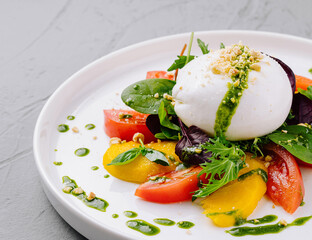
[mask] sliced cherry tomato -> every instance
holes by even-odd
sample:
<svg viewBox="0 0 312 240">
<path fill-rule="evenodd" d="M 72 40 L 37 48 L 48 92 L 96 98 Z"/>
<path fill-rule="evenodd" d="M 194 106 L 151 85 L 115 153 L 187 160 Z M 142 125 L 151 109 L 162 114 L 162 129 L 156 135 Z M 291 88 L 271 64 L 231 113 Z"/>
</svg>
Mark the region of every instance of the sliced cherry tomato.
<svg viewBox="0 0 312 240">
<path fill-rule="evenodd" d="M 164 71 L 149 71 L 148 73 L 147 71 L 146 79 L 150 79 L 161 78 L 166 79 L 173 80 L 174 75 L 172 74 L 168 74 L 168 72 Z"/>
<path fill-rule="evenodd" d="M 135 133 L 142 133 L 144 136 L 144 142 L 147 143 L 157 140 L 154 136 L 149 130 L 145 124 L 148 114 L 144 114 L 131 110 L 116 110 L 112 109 L 110 110 L 104 110 L 105 121 L 104 122 L 104 129 L 106 134 L 110 137 L 117 137 L 123 140 L 131 141 Z"/>
<path fill-rule="evenodd" d="M 140 185 L 136 190 L 135 195 L 144 199 L 148 201 L 160 203 L 170 203 L 191 200 L 192 196 L 192 192 L 196 191 L 199 187 L 197 186 L 199 181 L 197 175 L 203 169 L 197 165 L 196 167 L 191 167 L 187 169 L 179 171 L 174 171 L 167 173 L 156 175 L 149 178 L 150 180 Z"/>
<path fill-rule="evenodd" d="M 268 168 L 267 193 L 272 200 L 276 205 L 281 205 L 286 212 L 293 214 L 302 202 L 305 192 L 301 172 L 295 159 L 292 154 L 282 147 L 278 145 L 274 144 L 270 144 L 265 147 L 268 153 L 272 158 L 271 164 Z"/>
</svg>

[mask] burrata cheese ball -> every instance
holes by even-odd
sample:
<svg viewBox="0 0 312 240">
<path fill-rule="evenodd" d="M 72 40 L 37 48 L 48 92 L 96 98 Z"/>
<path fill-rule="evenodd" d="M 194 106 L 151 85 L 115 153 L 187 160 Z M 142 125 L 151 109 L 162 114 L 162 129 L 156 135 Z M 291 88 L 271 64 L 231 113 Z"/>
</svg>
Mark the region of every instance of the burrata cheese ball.
<svg viewBox="0 0 312 240">
<path fill-rule="evenodd" d="M 282 67 L 272 58 L 241 44 L 236 44 L 222 49 L 216 50 L 202 56 L 196 58 L 190 62 L 180 70 L 177 79 L 176 84 L 173 89 L 174 108 L 177 115 L 188 127 L 194 125 L 200 128 L 210 136 L 218 136 L 222 133 L 227 139 L 232 141 L 254 139 L 252 138 L 263 136 L 272 132 L 282 125 L 289 113 L 292 102 L 292 89 L 288 78 Z"/>
</svg>

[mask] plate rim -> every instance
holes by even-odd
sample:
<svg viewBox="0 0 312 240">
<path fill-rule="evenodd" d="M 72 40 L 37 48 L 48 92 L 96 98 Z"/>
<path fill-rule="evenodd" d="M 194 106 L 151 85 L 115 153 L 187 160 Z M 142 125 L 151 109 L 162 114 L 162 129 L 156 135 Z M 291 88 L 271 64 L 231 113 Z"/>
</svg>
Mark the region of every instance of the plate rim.
<svg viewBox="0 0 312 240">
<path fill-rule="evenodd" d="M 115 56 L 121 55 L 129 51 L 143 47 L 147 45 L 152 45 L 159 42 L 182 38 L 188 38 L 191 32 L 186 32 L 177 34 L 159 37 L 132 44 L 107 54 L 89 63 L 73 74 L 60 85 L 59 85 L 46 102 L 41 110 L 36 122 L 33 135 L 33 151 L 37 168 L 43 185 L 43 189 L 49 200 L 52 205 L 66 222 L 69 224 L 77 231 L 85 237 L 90 237 L 90 235 L 85 232 L 69 220 L 70 217 L 75 217 L 79 218 L 79 222 L 92 226 L 94 230 L 99 230 L 102 232 L 109 233 L 111 237 L 118 239 L 130 239 L 124 235 L 105 227 L 89 216 L 84 214 L 78 209 L 78 210 L 71 205 L 64 199 L 59 190 L 49 179 L 44 170 L 44 161 L 42 161 L 39 149 L 40 131 L 43 125 L 44 117 L 47 113 L 50 106 L 60 91 L 84 73 L 95 67 L 103 61 L 104 61 Z M 214 30 L 210 31 L 198 31 L 194 32 L 195 35 L 218 34 L 223 35 L 244 34 L 248 34 L 261 37 L 270 37 L 298 41 L 303 43 L 312 44 L 312 40 L 302 37 L 281 33 L 265 31 L 243 30 Z M 69 212 L 66 213 L 72 216 L 65 216 L 64 210 Z"/>
</svg>

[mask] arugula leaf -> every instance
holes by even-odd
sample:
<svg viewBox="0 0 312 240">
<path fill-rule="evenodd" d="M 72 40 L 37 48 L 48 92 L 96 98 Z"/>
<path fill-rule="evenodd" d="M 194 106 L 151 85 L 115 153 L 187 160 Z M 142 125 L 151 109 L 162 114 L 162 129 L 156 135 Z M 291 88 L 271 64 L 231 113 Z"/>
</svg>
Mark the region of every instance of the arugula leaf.
<svg viewBox="0 0 312 240">
<path fill-rule="evenodd" d="M 158 112 L 158 114 L 161 126 L 163 126 L 173 130 L 180 131 L 180 127 L 170 121 L 169 116 L 167 112 L 168 104 L 166 105 L 167 104 L 163 101 L 161 101 Z M 171 105 L 170 102 L 169 105 Z"/>
<path fill-rule="evenodd" d="M 166 70 L 168 71 L 172 71 L 174 70 L 183 68 L 186 64 L 187 58 L 187 56 L 178 56 L 177 55 L 178 59 L 176 59 L 172 65 Z M 188 61 L 189 62 L 195 58 L 195 56 L 191 55 L 190 54 Z"/>
<path fill-rule="evenodd" d="M 150 114 L 157 114 L 160 104 L 163 99 L 164 94 L 172 95 L 172 89 L 176 82 L 171 80 L 165 79 L 146 79 L 132 84 L 125 89 L 123 91 L 121 95 L 122 101 L 128 106 L 137 111 L 141 113 Z M 155 94 L 159 96 L 155 98 Z"/>
<path fill-rule="evenodd" d="M 268 138 L 275 143 L 283 147 L 292 154 L 296 157 L 303 161 L 307 163 L 312 164 L 312 130 L 308 127 L 301 126 L 297 125 L 291 125 L 282 128 L 282 131 L 277 131 L 269 135 L 268 134 Z"/>
<path fill-rule="evenodd" d="M 144 156 L 150 160 L 151 161 L 164 166 L 169 166 L 169 164 L 168 160 L 163 152 L 158 151 L 150 148 L 146 148 L 141 150 L 143 156 Z"/>
<path fill-rule="evenodd" d="M 204 174 L 209 178 L 209 183 L 204 185 L 198 190 L 194 192 L 193 198 L 201 197 L 205 197 L 209 195 L 228 183 L 238 178 L 238 174 L 241 169 L 244 168 L 245 160 L 245 153 L 239 148 L 234 144 L 218 137 L 216 140 L 211 139 L 210 141 L 202 145 L 203 148 L 212 153 L 212 156 L 209 158 L 212 162 L 206 162 L 202 164 L 203 170 L 199 174 L 199 176 Z"/>
<path fill-rule="evenodd" d="M 308 90 L 304 90 L 300 88 L 298 88 L 298 92 L 303 95 L 310 99 L 311 101 L 312 99 L 312 86 L 308 86 L 307 89 Z"/>
<path fill-rule="evenodd" d="M 225 46 L 221 41 L 220 45 L 220 49 L 224 49 L 225 47 Z"/>
<path fill-rule="evenodd" d="M 198 46 L 199 46 L 203 54 L 204 55 L 209 53 L 210 51 L 208 49 L 208 44 L 206 45 L 202 40 L 198 39 L 197 40 Z"/>
<path fill-rule="evenodd" d="M 127 164 L 131 162 L 141 154 L 141 149 L 139 148 L 133 148 L 129 150 L 118 155 L 117 157 L 113 159 L 111 163 L 107 164 L 108 165 L 123 165 Z"/>
</svg>

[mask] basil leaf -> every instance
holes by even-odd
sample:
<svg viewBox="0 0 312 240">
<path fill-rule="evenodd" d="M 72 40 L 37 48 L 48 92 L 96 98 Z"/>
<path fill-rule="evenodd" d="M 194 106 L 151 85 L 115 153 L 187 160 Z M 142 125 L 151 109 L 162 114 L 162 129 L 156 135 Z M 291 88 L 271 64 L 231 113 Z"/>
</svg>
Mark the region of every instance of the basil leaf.
<svg viewBox="0 0 312 240">
<path fill-rule="evenodd" d="M 141 113 L 150 114 L 157 114 L 161 100 L 163 99 L 163 94 L 166 93 L 170 95 L 172 94 L 172 89 L 176 82 L 171 80 L 165 79 L 147 79 L 135 83 L 129 86 L 122 92 L 121 97 L 123 102 L 128 106 L 137 111 Z M 159 96 L 155 98 L 155 94 Z"/>
<path fill-rule="evenodd" d="M 308 90 L 304 90 L 300 88 L 298 88 L 298 92 L 303 95 L 310 99 L 311 101 L 312 99 L 312 86 L 308 86 L 307 89 Z"/>
<path fill-rule="evenodd" d="M 204 55 L 209 53 L 210 51 L 208 49 L 208 44 L 206 45 L 202 40 L 198 39 L 197 40 L 198 46 L 199 46 L 201 50 Z"/>
<path fill-rule="evenodd" d="M 141 149 L 139 148 L 133 148 L 129 150 L 118 155 L 117 157 L 113 159 L 111 163 L 107 164 L 108 165 L 123 165 L 127 164 L 131 162 L 141 154 Z"/>
<path fill-rule="evenodd" d="M 289 125 L 291 126 L 283 127 L 281 132 L 276 132 L 269 135 L 268 136 L 269 139 L 277 144 L 282 146 L 283 147 L 296 157 L 305 162 L 308 163 L 312 164 L 312 130 L 309 128 L 303 126 L 295 125 Z"/>
<path fill-rule="evenodd" d="M 159 138 L 162 139 L 175 140 L 179 140 L 179 137 L 180 131 L 173 130 L 165 127 L 164 126 L 160 126 L 161 132 L 162 133 L 164 138 Z M 157 139 L 157 134 L 155 136 Z"/>
<path fill-rule="evenodd" d="M 145 148 L 145 149 L 141 151 L 143 156 L 144 156 L 150 160 L 151 161 L 164 166 L 169 166 L 169 164 L 168 160 L 163 152 L 158 151 L 153 149 L 147 148 Z"/>
<path fill-rule="evenodd" d="M 158 112 L 158 114 L 160 122 L 161 125 L 168 128 L 173 130 L 180 131 L 180 127 L 173 123 L 169 120 L 169 116 L 168 114 L 165 106 L 166 106 L 164 101 L 161 101 Z M 171 105 L 170 102 L 169 105 Z M 167 106 L 168 108 L 168 105 Z"/>
<path fill-rule="evenodd" d="M 176 56 L 179 58 L 175 60 L 173 64 L 169 67 L 167 71 L 172 71 L 174 70 L 183 68 L 186 64 L 187 58 L 187 56 Z M 195 58 L 195 56 L 191 55 L 190 54 L 188 61 L 189 62 Z"/>
</svg>

